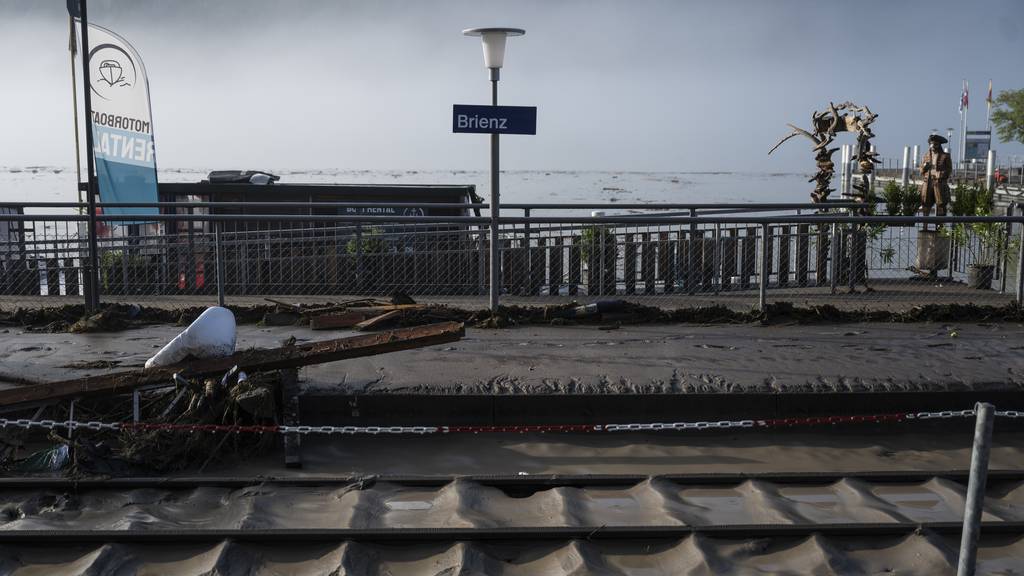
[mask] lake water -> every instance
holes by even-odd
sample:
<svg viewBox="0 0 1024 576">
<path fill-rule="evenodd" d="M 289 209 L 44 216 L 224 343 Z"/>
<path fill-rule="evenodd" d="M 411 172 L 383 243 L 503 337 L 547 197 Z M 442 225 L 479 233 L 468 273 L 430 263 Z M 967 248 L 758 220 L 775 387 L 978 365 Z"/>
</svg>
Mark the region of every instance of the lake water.
<svg viewBox="0 0 1024 576">
<path fill-rule="evenodd" d="M 575 203 L 579 202 L 638 203 L 678 203 L 807 202 L 814 184 L 807 182 L 810 174 L 725 172 L 536 171 L 508 171 L 501 174 L 502 201 L 508 203 Z M 420 184 L 474 184 L 480 197 L 489 198 L 489 172 L 457 170 L 431 171 L 399 170 L 325 170 L 270 170 L 281 177 L 281 183 Z M 78 200 L 74 167 L 39 166 L 0 166 L 0 202 L 73 202 Z M 165 169 L 159 175 L 161 182 L 200 182 L 210 170 L 204 169 Z"/>
</svg>

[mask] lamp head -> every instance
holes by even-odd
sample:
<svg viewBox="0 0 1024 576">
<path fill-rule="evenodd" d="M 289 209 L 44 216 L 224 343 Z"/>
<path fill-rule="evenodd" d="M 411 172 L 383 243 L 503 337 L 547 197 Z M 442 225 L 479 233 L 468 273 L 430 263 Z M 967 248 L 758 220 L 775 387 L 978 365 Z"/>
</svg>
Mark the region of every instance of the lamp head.
<svg viewBox="0 0 1024 576">
<path fill-rule="evenodd" d="M 467 36 L 480 36 L 482 40 L 485 67 L 493 70 L 502 68 L 504 57 L 507 36 L 520 36 L 525 34 L 525 30 L 517 28 L 507 28 L 493 27 L 491 28 L 476 28 L 463 30 L 463 34 Z"/>
</svg>

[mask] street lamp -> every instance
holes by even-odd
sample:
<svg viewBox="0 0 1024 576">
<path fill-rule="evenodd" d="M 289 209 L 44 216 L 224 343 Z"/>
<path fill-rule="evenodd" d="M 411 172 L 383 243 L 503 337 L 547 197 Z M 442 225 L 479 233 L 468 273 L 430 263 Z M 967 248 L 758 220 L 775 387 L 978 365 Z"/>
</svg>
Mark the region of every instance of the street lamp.
<svg viewBox="0 0 1024 576">
<path fill-rule="evenodd" d="M 489 307 L 492 312 L 497 312 L 501 285 L 500 270 L 500 260 L 498 233 L 499 205 L 499 133 L 491 133 L 491 198 L 490 205 L 491 219 L 490 242 L 490 278 Z M 497 85 L 504 59 L 506 40 L 509 36 L 522 36 L 526 31 L 518 28 L 473 28 L 462 31 L 465 36 L 481 36 L 485 67 L 489 68 L 492 93 L 492 106 L 498 106 Z"/>
</svg>

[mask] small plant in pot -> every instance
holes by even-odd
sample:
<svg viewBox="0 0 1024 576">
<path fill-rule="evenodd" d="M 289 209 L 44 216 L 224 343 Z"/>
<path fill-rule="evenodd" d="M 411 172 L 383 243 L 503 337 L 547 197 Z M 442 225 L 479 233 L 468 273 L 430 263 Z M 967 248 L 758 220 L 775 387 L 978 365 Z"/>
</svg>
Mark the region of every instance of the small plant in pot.
<svg viewBox="0 0 1024 576">
<path fill-rule="evenodd" d="M 1017 239 L 1010 240 L 1007 236 L 1006 222 L 976 222 L 974 223 L 958 223 L 944 230 L 943 234 L 951 238 L 956 245 L 963 246 L 969 257 L 968 274 L 968 286 L 978 289 L 991 289 L 997 262 L 1004 250 L 1014 253 L 1019 248 Z M 958 185 L 955 191 L 951 209 L 952 215 L 975 216 L 991 216 L 994 195 L 983 187 L 974 185 Z"/>
<path fill-rule="evenodd" d="M 968 276 L 968 284 L 971 288 L 980 289 L 991 289 L 996 265 L 1003 249 L 1013 252 L 1018 248 L 1016 239 L 1009 241 L 1006 232 L 1006 224 L 1001 222 L 980 222 L 982 223 L 958 224 L 948 229 L 947 233 L 959 245 L 964 247 L 969 257 Z"/>
</svg>

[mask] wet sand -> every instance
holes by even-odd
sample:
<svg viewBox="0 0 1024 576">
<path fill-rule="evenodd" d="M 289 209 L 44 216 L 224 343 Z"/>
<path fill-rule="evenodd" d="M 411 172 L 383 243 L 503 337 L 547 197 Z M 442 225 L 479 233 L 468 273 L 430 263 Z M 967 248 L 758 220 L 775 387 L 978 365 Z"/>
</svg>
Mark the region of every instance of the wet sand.
<svg viewBox="0 0 1024 576">
<path fill-rule="evenodd" d="M 1024 327 L 1016 324 L 889 324 L 872 323 L 775 326 L 735 325 L 644 325 L 604 331 L 592 326 L 533 327 L 499 330 L 468 329 L 465 339 L 452 344 L 304 368 L 301 377 L 310 389 L 373 393 L 469 393 L 746 392 L 910 390 L 935 390 L 1024 386 Z M 154 326 L 110 334 L 36 334 L 14 329 L 0 330 L 0 372 L 41 380 L 58 380 L 141 366 L 143 362 L 181 329 L 173 326 Z M 241 326 L 237 348 L 272 347 L 292 335 L 300 341 L 329 339 L 351 334 L 343 331 L 313 332 L 306 328 Z M 110 370 L 73 367 L 82 362 L 117 362 Z"/>
<path fill-rule="evenodd" d="M 303 443 L 303 468 L 284 469 L 282 456 L 276 452 L 247 462 L 228 462 L 208 467 L 209 475 L 247 476 L 436 475 L 451 476 L 501 474 L 619 474 L 644 475 L 703 473 L 836 472 L 846 473 L 893 470 L 914 471 L 964 470 L 969 467 L 973 430 L 970 422 L 926 427 L 917 432 L 859 425 L 847 429 L 827 427 L 772 431 L 747 429 L 731 432 L 544 434 L 457 434 L 422 436 L 364 436 L 306 437 Z M 1004 430 L 997 422 L 989 468 L 1015 470 L 1024 462 L 1024 432 Z"/>
</svg>

